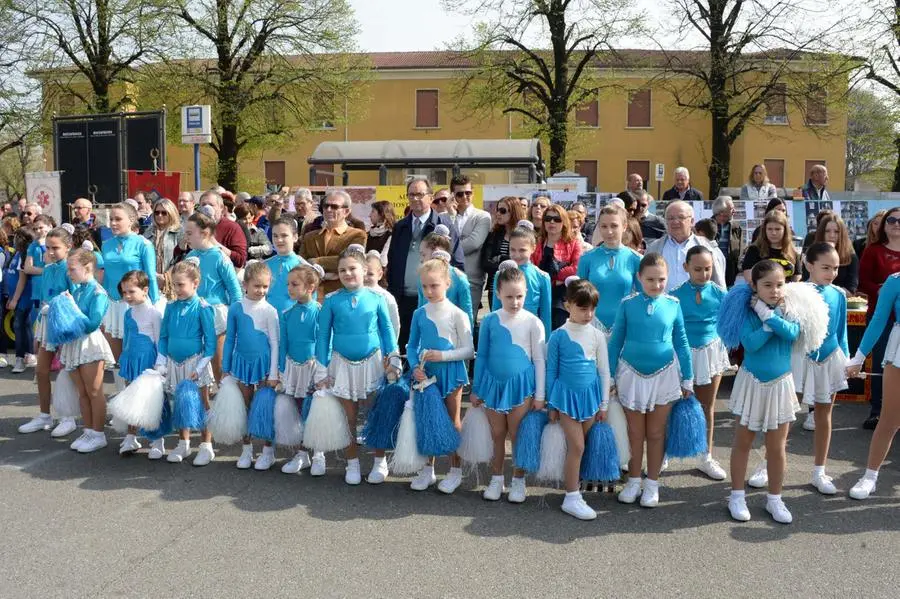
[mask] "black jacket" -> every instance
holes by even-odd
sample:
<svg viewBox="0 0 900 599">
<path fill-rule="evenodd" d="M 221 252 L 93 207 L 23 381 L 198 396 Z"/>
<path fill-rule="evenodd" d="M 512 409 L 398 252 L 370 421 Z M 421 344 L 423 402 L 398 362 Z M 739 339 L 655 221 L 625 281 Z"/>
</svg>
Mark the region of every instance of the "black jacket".
<svg viewBox="0 0 900 599">
<path fill-rule="evenodd" d="M 703 201 L 704 199 L 703 194 L 698 190 L 692 187 L 689 187 L 685 194 L 683 201 L 687 202 L 698 201 Z M 665 202 L 679 200 L 679 192 L 673 187 L 663 193 L 662 201 Z"/>
</svg>

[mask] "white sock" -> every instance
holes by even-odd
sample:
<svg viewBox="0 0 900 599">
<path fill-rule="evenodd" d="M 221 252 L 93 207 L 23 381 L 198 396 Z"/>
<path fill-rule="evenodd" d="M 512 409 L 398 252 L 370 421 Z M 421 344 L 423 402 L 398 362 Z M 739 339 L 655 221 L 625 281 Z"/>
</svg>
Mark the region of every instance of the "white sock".
<svg viewBox="0 0 900 599">
<path fill-rule="evenodd" d="M 580 499 L 581 495 L 580 491 L 575 490 L 577 491 L 567 491 L 565 494 L 565 501 L 571 500 L 575 500 Z"/>
<path fill-rule="evenodd" d="M 135 439 L 135 435 L 130 433 L 128 433 L 125 438 L 124 441 L 127 442 L 133 441 Z"/>
<path fill-rule="evenodd" d="M 359 459 L 357 458 L 352 458 L 347 460 L 347 467 L 353 466 L 355 465 L 358 469 L 359 463 Z"/>
<path fill-rule="evenodd" d="M 248 453 L 248 452 L 252 454 L 253 450 L 253 448 L 252 443 L 248 444 L 243 444 L 242 447 L 242 453 Z"/>
<path fill-rule="evenodd" d="M 313 459 L 319 459 L 323 461 L 325 460 L 325 456 L 324 452 L 319 451 L 315 451 L 313 455 Z"/>
<path fill-rule="evenodd" d="M 524 477 L 513 477 L 512 480 L 513 482 L 518 481 L 522 481 L 524 484 Z"/>
<path fill-rule="evenodd" d="M 263 449 L 263 453 L 268 454 L 274 454 L 274 446 L 264 446 Z"/>
<path fill-rule="evenodd" d="M 733 500 L 745 499 L 745 490 L 732 490 L 731 493 L 730 499 Z"/>
<path fill-rule="evenodd" d="M 40 412 L 39 414 L 39 418 L 47 420 L 51 419 L 51 415 L 48 413 Z"/>
<path fill-rule="evenodd" d="M 105 438 L 105 434 L 104 431 L 100 430 L 92 430 L 91 433 L 94 438 Z"/>
<path fill-rule="evenodd" d="M 189 449 L 190 447 L 190 440 L 185 440 L 181 439 L 183 440 L 179 440 L 178 446 L 180 447 L 184 447 L 185 449 Z"/>
<path fill-rule="evenodd" d="M 780 500 L 781 498 L 781 494 L 768 494 L 767 492 L 767 502 L 771 502 Z"/>
<path fill-rule="evenodd" d="M 642 480 L 640 477 L 629 477 L 627 483 L 628 484 L 640 484 Z"/>
<path fill-rule="evenodd" d="M 506 483 L 505 482 L 505 478 L 504 475 L 500 474 L 502 475 L 492 475 L 492 482 L 497 481 L 498 481 L 502 484 Z"/>
<path fill-rule="evenodd" d="M 376 466 L 386 462 L 386 456 L 375 456 L 373 465 Z"/>
<path fill-rule="evenodd" d="M 461 475 L 462 471 L 461 467 L 451 467 L 449 473 L 451 475 Z"/>
<path fill-rule="evenodd" d="M 879 472 L 878 470 L 872 470 L 867 468 L 864 475 L 864 478 L 875 481 L 877 481 Z"/>
<path fill-rule="evenodd" d="M 712 454 L 711 452 L 707 452 L 705 455 L 705 461 L 710 461 L 714 458 L 712 458 Z"/>
<path fill-rule="evenodd" d="M 813 475 L 817 477 L 824 476 L 825 474 L 825 467 L 824 465 L 820 466 L 816 465 L 814 468 Z"/>
</svg>

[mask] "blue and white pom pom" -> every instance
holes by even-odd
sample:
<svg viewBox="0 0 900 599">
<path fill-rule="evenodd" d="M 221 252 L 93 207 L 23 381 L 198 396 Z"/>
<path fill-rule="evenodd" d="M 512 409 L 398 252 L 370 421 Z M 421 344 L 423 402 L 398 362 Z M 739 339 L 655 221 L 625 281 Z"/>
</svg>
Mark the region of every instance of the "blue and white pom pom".
<svg viewBox="0 0 900 599">
<path fill-rule="evenodd" d="M 753 291 L 749 285 L 737 285 L 727 292 L 720 305 L 717 317 L 716 329 L 719 336 L 728 349 L 736 349 L 740 344 L 740 337 L 744 322 L 747 316 Z"/>
<path fill-rule="evenodd" d="M 458 448 L 461 440 L 460 435 L 449 415 L 443 398 L 435 383 L 430 384 L 427 380 L 418 385 L 414 385 L 414 403 L 417 445 L 419 453 L 426 456 L 439 456 L 454 453 Z"/>
<path fill-rule="evenodd" d="M 532 474 L 540 469 L 541 451 L 541 440 L 544 429 L 548 422 L 548 414 L 544 411 L 531 410 L 522 418 L 516 436 L 516 440 L 513 450 L 514 465 Z"/>
<path fill-rule="evenodd" d="M 427 462 L 427 458 L 418 451 L 415 409 L 413 400 L 409 399 L 405 403 L 404 410 L 399 424 L 395 448 L 390 461 L 390 472 L 399 475 L 408 475 L 417 473 Z"/>
<path fill-rule="evenodd" d="M 701 405 L 694 395 L 690 397 L 676 401 L 668 417 L 666 435 L 666 455 L 675 458 L 688 458 L 704 454 L 708 451 L 707 442 L 707 427 L 706 418 Z"/>
<path fill-rule="evenodd" d="M 405 403 L 409 396 L 410 389 L 406 377 L 402 377 L 398 381 L 385 384 L 378 393 L 373 407 L 369 413 L 362 434 L 366 445 L 375 449 L 391 450 L 395 448 L 399 425 L 403 412 Z"/>
<path fill-rule="evenodd" d="M 254 438 L 270 442 L 275 441 L 275 404 L 277 395 L 274 389 L 267 386 L 259 388 L 253 396 L 248 417 L 248 435 Z"/>
<path fill-rule="evenodd" d="M 444 237 L 449 239 L 451 237 L 450 230 L 445 224 L 439 224 L 434 227 L 433 233 L 439 236 Z"/>
<path fill-rule="evenodd" d="M 591 428 L 587 436 L 585 447 L 580 468 L 580 476 L 583 481 L 617 481 L 621 478 L 620 459 L 618 453 L 616 440 L 613 429 L 605 422 L 597 422 Z"/>
<path fill-rule="evenodd" d="M 206 428 L 206 413 L 201 400 L 197 384 L 193 381 L 185 379 L 176 386 L 173 416 L 173 424 L 176 429 L 181 430 L 188 429 L 201 430 Z"/>
<path fill-rule="evenodd" d="M 445 262 L 450 264 L 451 259 L 451 255 L 447 252 L 443 250 L 436 250 L 432 252 L 431 257 L 433 259 L 437 259 Z"/>
<path fill-rule="evenodd" d="M 71 295 L 64 293 L 51 298 L 45 320 L 47 331 L 47 336 L 50 342 L 55 345 L 61 345 L 73 341 L 84 336 L 88 322 L 87 318 L 77 306 Z"/>
</svg>

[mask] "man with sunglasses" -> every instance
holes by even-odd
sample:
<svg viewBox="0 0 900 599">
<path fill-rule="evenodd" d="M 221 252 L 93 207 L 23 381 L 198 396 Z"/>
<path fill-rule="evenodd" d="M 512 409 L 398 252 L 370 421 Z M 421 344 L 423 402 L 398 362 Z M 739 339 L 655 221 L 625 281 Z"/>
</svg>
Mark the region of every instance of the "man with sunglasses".
<svg viewBox="0 0 900 599">
<path fill-rule="evenodd" d="M 323 228 L 303 236 L 300 255 L 311 263 L 320 265 L 326 273 L 320 287 L 320 298 L 324 298 L 327 293 L 340 289 L 341 285 L 338 276 L 339 255 L 349 246 L 353 244 L 366 245 L 367 233 L 351 226 L 348 221 L 352 206 L 352 200 L 348 193 L 342 190 L 333 190 L 328 192 L 322 205 L 323 213 Z"/>
<path fill-rule="evenodd" d="M 457 205 L 456 228 L 463 251 L 465 264 L 464 270 L 469 281 L 473 311 L 477 314 L 480 308 L 484 285 L 484 272 L 481 265 L 480 252 L 492 227 L 492 218 L 488 212 L 477 208 L 472 204 L 473 190 L 471 181 L 466 175 L 458 175 L 451 180 L 450 188 Z"/>
<path fill-rule="evenodd" d="M 457 215 L 453 206 L 451 206 L 451 195 L 449 189 L 444 188 L 434 192 L 434 198 L 432 203 L 432 207 L 435 212 L 439 214 L 445 214 L 449 216 L 454 223 Z"/>
<path fill-rule="evenodd" d="M 451 232 L 451 264 L 458 268 L 463 268 L 465 259 L 455 226 L 447 214 L 438 214 L 433 207 L 433 198 L 431 184 L 426 178 L 418 177 L 410 180 L 407 185 L 407 199 L 409 206 L 409 213 L 395 224 L 388 252 L 388 262 L 386 276 L 388 289 L 397 300 L 401 327 L 399 341 L 401 352 L 405 351 L 413 314 L 418 306 L 418 285 L 419 247 L 422 239 L 432 232 L 438 224 L 445 224 Z"/>
<path fill-rule="evenodd" d="M 633 215 L 639 222 L 641 229 L 642 235 L 645 241 L 650 241 L 662 238 L 666 233 L 666 225 L 664 220 L 656 215 L 649 212 L 649 206 L 653 199 L 647 192 L 641 192 L 634 201 L 633 205 Z"/>
</svg>

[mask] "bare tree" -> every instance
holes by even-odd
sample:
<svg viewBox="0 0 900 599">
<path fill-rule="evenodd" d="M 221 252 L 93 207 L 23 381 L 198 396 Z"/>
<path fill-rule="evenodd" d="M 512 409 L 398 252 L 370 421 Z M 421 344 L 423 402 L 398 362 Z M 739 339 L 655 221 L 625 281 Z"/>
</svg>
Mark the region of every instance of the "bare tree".
<svg viewBox="0 0 900 599">
<path fill-rule="evenodd" d="M 850 92 L 848 106 L 848 119 L 845 190 L 854 190 L 856 181 L 862 179 L 883 189 L 889 188 L 892 182 L 893 169 L 897 158 L 897 149 L 895 145 L 897 134 L 896 126 L 900 116 L 896 104 L 896 98 L 891 96 L 885 98 L 865 89 L 855 89 Z"/>
<path fill-rule="evenodd" d="M 474 27 L 474 41 L 461 41 L 467 66 L 460 101 L 475 113 L 493 117 L 498 109 L 504 114 L 520 114 L 535 134 L 546 137 L 549 143 L 551 173 L 562 171 L 567 167 L 567 150 L 572 112 L 585 102 L 596 98 L 602 85 L 593 74 L 595 64 L 600 56 L 612 52 L 614 41 L 626 32 L 636 33 L 639 23 L 630 0 L 443 0 L 447 9 L 470 15 L 479 21 Z"/>
<path fill-rule="evenodd" d="M 868 58 L 865 70 L 865 77 L 877 83 L 900 100 L 900 0 L 869 3 L 874 12 L 860 24 L 860 29 L 869 33 L 866 39 L 875 41 L 862 51 Z M 894 143 L 897 150 L 897 155 L 891 190 L 900 193 L 900 133 L 895 138 Z"/>
<path fill-rule="evenodd" d="M 31 134 L 37 127 L 39 121 L 36 108 L 38 104 L 35 82 L 25 76 L 27 61 L 34 51 L 33 30 L 34 21 L 30 19 L 18 19 L 18 30 L 14 33 L 10 32 L 0 38 L 0 156 L 7 152 L 21 148 L 26 142 Z M 0 22 L 11 24 L 16 16 L 10 0 L 0 0 Z"/>
<path fill-rule="evenodd" d="M 233 190 L 238 180 L 238 158 L 242 151 L 283 142 L 299 129 L 331 127 L 343 113 L 344 99 L 352 94 L 353 83 L 358 81 L 365 69 L 360 57 L 348 54 L 357 28 L 346 0 L 172 0 L 166 4 L 168 12 L 181 23 L 182 59 L 170 60 L 159 66 L 179 89 L 180 97 L 196 102 L 212 104 L 214 137 L 211 146 L 217 156 L 217 182 Z"/>
<path fill-rule="evenodd" d="M 801 0 L 669 0 L 674 12 L 667 34 L 677 33 L 679 46 L 691 45 L 691 51 L 674 52 L 662 49 L 666 57 L 663 74 L 655 80 L 671 93 L 678 108 L 686 112 L 707 113 L 710 119 L 712 145 L 708 167 L 710 197 L 716 197 L 720 188 L 729 184 L 731 165 L 731 148 L 748 126 L 763 122 L 760 114 L 768 103 L 796 106 L 807 122 L 810 118 L 808 101 L 811 96 L 824 102 L 837 100 L 843 93 L 827 93 L 836 89 L 846 91 L 848 74 L 860 64 L 852 57 L 828 53 L 828 39 L 841 28 L 840 21 L 825 10 L 808 9 Z M 690 44 L 692 39 L 700 39 L 699 45 Z"/>
</svg>

